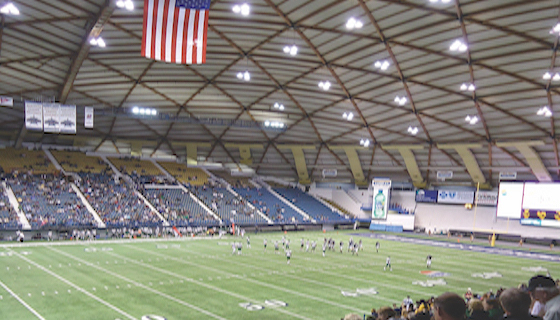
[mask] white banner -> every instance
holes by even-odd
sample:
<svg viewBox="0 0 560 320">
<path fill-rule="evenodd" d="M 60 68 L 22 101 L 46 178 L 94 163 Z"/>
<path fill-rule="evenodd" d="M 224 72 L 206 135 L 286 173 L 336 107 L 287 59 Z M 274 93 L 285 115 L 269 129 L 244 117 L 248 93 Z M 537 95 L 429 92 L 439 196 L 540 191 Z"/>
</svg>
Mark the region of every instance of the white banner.
<svg viewBox="0 0 560 320">
<path fill-rule="evenodd" d="M 391 184 L 391 180 L 387 178 L 374 178 L 372 184 L 374 188 L 373 198 L 372 215 L 372 220 L 386 220 L 388 212 L 388 206 L 390 201 L 389 197 Z"/>
<path fill-rule="evenodd" d="M 85 128 L 93 128 L 94 126 L 94 108 L 92 107 L 85 107 L 85 115 L 84 124 Z"/>
<path fill-rule="evenodd" d="M 25 114 L 26 128 L 32 130 L 43 130 L 43 109 L 41 103 L 29 102 L 25 102 Z"/>
<path fill-rule="evenodd" d="M 59 133 L 60 131 L 60 124 L 58 114 L 60 105 L 58 104 L 48 103 L 50 104 L 43 104 L 43 114 L 44 128 L 44 132 Z"/>
<path fill-rule="evenodd" d="M 476 203 L 479 205 L 496 206 L 498 201 L 498 192 L 490 191 L 479 191 L 477 195 L 477 198 Z"/>
<path fill-rule="evenodd" d="M 517 172 L 500 172 L 499 175 L 499 179 L 502 180 L 515 180 L 517 177 Z"/>
<path fill-rule="evenodd" d="M 13 98 L 10 97 L 0 96 L 0 106 L 6 106 L 13 107 Z"/>
<path fill-rule="evenodd" d="M 59 117 L 58 117 L 60 125 L 60 132 L 63 133 L 76 134 L 76 105 L 61 105 L 59 111 Z"/>
<path fill-rule="evenodd" d="M 453 177 L 453 171 L 437 171 L 437 179 L 452 179 Z"/>
<path fill-rule="evenodd" d="M 438 203 L 459 204 L 465 204 L 469 203 L 472 204 L 474 199 L 474 191 L 452 191 L 438 190 Z"/>
</svg>

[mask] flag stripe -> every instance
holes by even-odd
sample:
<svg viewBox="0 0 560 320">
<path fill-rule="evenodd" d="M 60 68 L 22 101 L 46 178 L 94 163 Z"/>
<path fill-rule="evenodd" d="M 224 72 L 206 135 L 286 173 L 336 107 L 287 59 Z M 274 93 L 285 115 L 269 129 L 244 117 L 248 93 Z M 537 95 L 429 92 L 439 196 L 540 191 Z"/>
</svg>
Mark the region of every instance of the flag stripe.
<svg viewBox="0 0 560 320">
<path fill-rule="evenodd" d="M 148 58 L 172 63 L 193 64 L 198 64 L 205 63 L 206 59 L 207 31 L 208 29 L 209 1 L 206 3 L 195 0 L 145 0 L 144 5 L 144 11 L 143 32 L 141 52 L 143 56 Z"/>
</svg>

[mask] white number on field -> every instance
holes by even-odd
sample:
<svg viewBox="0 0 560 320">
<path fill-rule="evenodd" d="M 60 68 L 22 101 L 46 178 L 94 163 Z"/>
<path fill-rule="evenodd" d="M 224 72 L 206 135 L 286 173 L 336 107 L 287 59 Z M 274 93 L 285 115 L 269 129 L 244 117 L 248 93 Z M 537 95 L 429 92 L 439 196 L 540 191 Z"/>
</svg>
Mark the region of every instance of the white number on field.
<svg viewBox="0 0 560 320">
<path fill-rule="evenodd" d="M 265 308 L 263 305 L 250 303 L 251 302 L 246 302 L 244 303 L 240 303 L 239 306 L 248 310 L 249 311 L 257 311 L 261 310 Z M 282 301 L 273 299 L 271 300 L 265 300 L 264 305 L 271 308 L 286 307 L 288 304 Z"/>
</svg>

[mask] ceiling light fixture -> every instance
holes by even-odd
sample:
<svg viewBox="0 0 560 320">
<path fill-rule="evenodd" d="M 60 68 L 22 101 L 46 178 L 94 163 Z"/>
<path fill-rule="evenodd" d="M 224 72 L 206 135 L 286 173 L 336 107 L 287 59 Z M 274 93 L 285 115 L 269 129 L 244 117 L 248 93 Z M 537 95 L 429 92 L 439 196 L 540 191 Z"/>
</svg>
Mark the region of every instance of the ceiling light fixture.
<svg viewBox="0 0 560 320">
<path fill-rule="evenodd" d="M 266 120 L 264 123 L 265 127 L 278 128 L 282 129 L 283 127 L 284 129 L 284 123 L 276 121 L 272 121 Z"/>
<path fill-rule="evenodd" d="M 359 20 L 354 19 L 356 18 L 351 17 L 347 22 L 346 24 L 346 28 L 349 30 L 356 29 L 360 29 L 363 27 L 363 23 Z"/>
<path fill-rule="evenodd" d="M 455 40 L 450 47 L 450 50 L 454 52 L 458 52 L 456 51 L 462 52 L 466 52 L 468 48 L 466 44 L 465 44 L 460 40 Z"/>
<path fill-rule="evenodd" d="M 429 0 L 430 3 L 437 3 L 441 1 L 441 3 L 448 3 L 452 0 Z"/>
<path fill-rule="evenodd" d="M 560 37 L 560 23 L 557 23 L 550 31 L 549 33 L 552 34 L 558 34 Z"/>
<path fill-rule="evenodd" d="M 549 108 L 548 106 L 544 106 L 538 110 L 537 113 L 538 116 L 543 116 L 549 118 L 552 116 L 552 112 Z"/>
<path fill-rule="evenodd" d="M 385 60 L 381 61 L 376 61 L 374 64 L 375 68 L 377 68 L 383 71 L 387 70 L 390 65 L 389 61 Z"/>
<path fill-rule="evenodd" d="M 284 53 L 288 54 L 292 56 L 293 56 L 297 55 L 298 49 L 298 48 L 295 44 L 290 47 L 291 46 L 285 46 L 283 49 Z"/>
<path fill-rule="evenodd" d="M 460 88 L 461 91 L 467 91 L 467 90 L 471 92 L 475 91 L 476 89 L 475 85 L 471 83 L 463 83 Z"/>
<path fill-rule="evenodd" d="M 347 112 L 349 113 L 344 112 L 343 114 L 343 118 L 347 120 L 348 121 L 352 121 L 354 117 L 354 116 L 353 112 Z"/>
<path fill-rule="evenodd" d="M 360 141 L 360 145 L 364 147 L 369 147 L 370 143 L 369 139 L 361 139 Z"/>
<path fill-rule="evenodd" d="M 117 7 L 121 8 L 125 8 L 126 10 L 130 11 L 134 10 L 134 3 L 131 1 L 133 0 L 118 0 L 116 3 Z"/>
<path fill-rule="evenodd" d="M 472 125 L 475 125 L 479 120 L 477 116 L 476 115 L 471 117 L 470 115 L 467 115 L 465 119 L 465 121 Z"/>
<path fill-rule="evenodd" d="M 273 106 L 273 108 L 278 110 L 283 111 L 285 109 L 283 104 L 278 103 L 277 101 Z"/>
<path fill-rule="evenodd" d="M 250 7 L 247 3 L 240 5 L 236 5 L 232 7 L 232 11 L 237 14 L 241 14 L 243 16 L 248 16 L 250 13 Z"/>
<path fill-rule="evenodd" d="M 403 96 L 403 97 L 396 96 L 394 100 L 394 102 L 400 105 L 400 106 L 404 106 L 408 101 L 408 99 L 407 98 Z"/>
<path fill-rule="evenodd" d="M 553 81 L 560 81 L 560 75 L 559 73 L 555 73 L 553 77 L 552 78 Z"/>
<path fill-rule="evenodd" d="M 13 15 L 19 15 L 20 13 L 16 6 L 13 3 L 9 2 L 1 8 L 0 9 L 0 13 L 4 14 Z"/>
<path fill-rule="evenodd" d="M 247 71 L 243 72 L 245 73 L 241 72 L 237 73 L 237 78 L 240 80 L 250 81 L 251 77 L 249 72 Z"/>
<path fill-rule="evenodd" d="M 324 91 L 328 91 L 330 89 L 331 83 L 328 81 L 324 81 L 326 82 L 320 81 L 322 82 L 319 82 L 318 86 L 324 90 Z"/>
<path fill-rule="evenodd" d="M 549 80 L 553 77 L 552 76 L 549 72 L 547 72 L 543 75 L 543 79 L 545 80 Z"/>
<path fill-rule="evenodd" d="M 97 46 L 103 48 L 107 47 L 105 41 L 100 37 L 96 37 L 98 38 L 94 38 L 90 39 L 90 44 L 93 46 Z"/>
<path fill-rule="evenodd" d="M 414 127 L 410 126 L 408 128 L 408 133 L 412 134 L 413 135 L 417 135 L 418 131 L 419 131 L 418 127 Z"/>
<path fill-rule="evenodd" d="M 132 109 L 132 113 L 136 115 L 140 114 L 141 115 L 147 115 L 156 116 L 158 113 L 156 109 L 144 108 L 140 108 L 136 106 L 135 105 Z"/>
</svg>

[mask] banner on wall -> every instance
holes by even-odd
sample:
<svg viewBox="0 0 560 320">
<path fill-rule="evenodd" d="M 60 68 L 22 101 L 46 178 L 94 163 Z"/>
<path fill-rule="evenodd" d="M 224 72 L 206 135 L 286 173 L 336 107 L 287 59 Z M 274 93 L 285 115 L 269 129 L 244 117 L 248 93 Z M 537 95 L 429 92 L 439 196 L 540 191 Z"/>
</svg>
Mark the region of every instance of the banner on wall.
<svg viewBox="0 0 560 320">
<path fill-rule="evenodd" d="M 0 106 L 4 106 L 13 107 L 13 98 L 4 96 L 0 96 Z"/>
<path fill-rule="evenodd" d="M 94 126 L 94 108 L 92 107 L 85 107 L 85 115 L 84 124 L 85 128 L 93 128 Z"/>
<path fill-rule="evenodd" d="M 436 202 L 446 204 L 465 204 L 469 203 L 472 204 L 474 199 L 474 191 L 454 191 L 438 190 L 438 198 Z"/>
<path fill-rule="evenodd" d="M 549 227 L 553 227 L 560 228 L 560 211 L 542 210 L 531 210 L 527 209 L 523 211 L 522 216 L 520 222 L 523 225 L 527 225 Z"/>
<path fill-rule="evenodd" d="M 429 203 L 436 203 L 437 201 L 438 191 L 436 190 L 417 190 L 416 192 L 416 196 L 415 198 L 416 202 Z"/>
<path fill-rule="evenodd" d="M 52 133 L 56 133 L 60 132 L 60 124 L 58 115 L 60 106 L 59 104 L 47 103 L 49 104 L 43 104 L 43 114 L 44 128 L 44 132 Z"/>
<path fill-rule="evenodd" d="M 372 184 L 374 189 L 373 196 L 372 216 L 372 220 L 386 220 L 388 211 L 388 205 L 390 201 L 389 196 L 390 196 L 391 180 L 388 178 L 374 178 Z"/>
<path fill-rule="evenodd" d="M 498 192 L 490 191 L 479 191 L 477 194 L 476 202 L 478 205 L 495 206 L 497 205 L 498 201 Z"/>
<path fill-rule="evenodd" d="M 60 133 L 76 134 L 76 105 L 61 105 L 59 109 L 58 117 L 60 129 Z"/>
<path fill-rule="evenodd" d="M 31 102 L 25 102 L 25 116 L 26 128 L 30 130 L 43 130 L 43 107 L 41 103 Z"/>
</svg>

